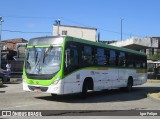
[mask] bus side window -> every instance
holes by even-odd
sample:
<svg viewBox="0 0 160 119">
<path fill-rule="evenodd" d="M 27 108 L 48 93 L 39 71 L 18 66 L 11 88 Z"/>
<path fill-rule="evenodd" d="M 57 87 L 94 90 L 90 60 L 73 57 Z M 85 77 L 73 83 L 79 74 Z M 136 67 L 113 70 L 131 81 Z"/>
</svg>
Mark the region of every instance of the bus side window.
<svg viewBox="0 0 160 119">
<path fill-rule="evenodd" d="M 77 49 L 72 48 L 70 49 L 66 49 L 65 52 L 65 69 L 67 73 L 69 73 L 77 69 L 78 67 L 78 53 Z"/>
<path fill-rule="evenodd" d="M 124 52 L 120 52 L 119 57 L 119 64 L 118 62 L 119 66 L 124 67 L 125 67 L 126 62 L 125 59 L 125 53 Z"/>
<path fill-rule="evenodd" d="M 93 54 L 93 48 L 90 46 L 84 46 L 83 49 L 82 53 L 82 57 L 84 68 L 86 66 L 93 65 L 94 61 L 94 58 L 92 52 Z"/>
<path fill-rule="evenodd" d="M 97 50 L 96 55 L 96 57 L 95 58 L 97 62 L 97 65 L 103 66 L 107 64 L 106 61 L 106 56 L 104 48 L 97 48 L 96 52 Z"/>
<path fill-rule="evenodd" d="M 110 50 L 110 57 L 109 62 L 110 66 L 115 66 L 116 64 L 116 52 L 114 50 Z"/>
<path fill-rule="evenodd" d="M 143 68 L 147 68 L 147 57 L 145 56 L 143 60 Z"/>
<path fill-rule="evenodd" d="M 117 67 L 119 64 L 119 60 L 120 54 L 117 50 L 116 52 L 116 56 L 115 63 Z"/>
<path fill-rule="evenodd" d="M 145 56 L 141 56 L 140 59 L 140 68 L 146 68 L 146 63 L 145 60 L 146 62 L 146 57 Z"/>
<path fill-rule="evenodd" d="M 136 62 L 135 64 L 136 58 L 135 59 L 136 56 L 131 53 L 128 53 L 127 56 L 127 67 L 133 68 L 134 66 L 135 68 Z"/>
<path fill-rule="evenodd" d="M 105 66 L 109 66 L 109 60 L 110 54 L 108 49 L 105 49 L 105 53 L 104 54 L 106 57 L 106 59 L 104 63 Z"/>
<path fill-rule="evenodd" d="M 68 50 L 65 50 L 65 65 L 66 69 L 71 63 L 70 58 L 70 49 L 66 49 Z"/>
</svg>

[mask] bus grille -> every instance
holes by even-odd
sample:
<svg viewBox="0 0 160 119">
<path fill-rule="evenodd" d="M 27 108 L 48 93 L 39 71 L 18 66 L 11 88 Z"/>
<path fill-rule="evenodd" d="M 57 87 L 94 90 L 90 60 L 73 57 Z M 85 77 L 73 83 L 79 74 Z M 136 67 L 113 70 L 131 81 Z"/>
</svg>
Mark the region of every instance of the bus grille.
<svg viewBox="0 0 160 119">
<path fill-rule="evenodd" d="M 42 92 L 46 92 L 48 89 L 48 87 L 40 87 L 32 86 L 28 86 L 29 89 L 33 91 L 37 88 L 40 88 Z"/>
</svg>

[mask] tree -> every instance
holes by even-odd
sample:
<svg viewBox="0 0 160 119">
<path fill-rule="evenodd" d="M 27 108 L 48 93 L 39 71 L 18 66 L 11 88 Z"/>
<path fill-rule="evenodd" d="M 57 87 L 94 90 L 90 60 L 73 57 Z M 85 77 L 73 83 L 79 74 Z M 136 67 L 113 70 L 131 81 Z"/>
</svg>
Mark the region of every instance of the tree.
<svg viewBox="0 0 160 119">
<path fill-rule="evenodd" d="M 152 61 L 160 60 L 160 54 L 156 54 L 152 55 L 148 55 L 147 58 L 149 60 L 154 60 Z"/>
</svg>

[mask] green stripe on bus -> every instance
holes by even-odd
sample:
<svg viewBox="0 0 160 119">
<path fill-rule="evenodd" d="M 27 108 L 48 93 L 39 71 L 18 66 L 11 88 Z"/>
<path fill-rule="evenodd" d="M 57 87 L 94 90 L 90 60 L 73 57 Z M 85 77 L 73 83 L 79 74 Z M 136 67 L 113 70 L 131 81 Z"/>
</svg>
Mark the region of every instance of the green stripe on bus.
<svg viewBox="0 0 160 119">
<path fill-rule="evenodd" d="M 144 73 L 148 72 L 147 71 L 147 69 L 143 68 L 133 68 L 119 67 L 84 67 L 86 68 L 81 68 L 74 71 L 62 77 L 64 78 L 69 76 L 75 73 L 76 72 L 83 70 L 106 70 L 115 69 L 119 69 L 132 70 L 136 70 L 137 73 L 143 72 Z"/>
</svg>

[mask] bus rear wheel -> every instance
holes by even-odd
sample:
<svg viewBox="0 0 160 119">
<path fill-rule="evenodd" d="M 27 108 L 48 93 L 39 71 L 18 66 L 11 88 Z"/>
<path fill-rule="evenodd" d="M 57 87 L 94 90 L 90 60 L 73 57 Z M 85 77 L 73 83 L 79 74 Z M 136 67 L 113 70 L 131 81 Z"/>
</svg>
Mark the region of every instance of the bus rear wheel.
<svg viewBox="0 0 160 119">
<path fill-rule="evenodd" d="M 52 98 L 53 97 L 56 97 L 58 95 L 56 94 L 51 93 Z"/>
<path fill-rule="evenodd" d="M 126 92 L 130 92 L 132 90 L 133 82 L 132 78 L 129 78 L 128 81 L 126 89 L 125 87 Z"/>
<path fill-rule="evenodd" d="M 83 84 L 81 95 L 81 96 L 83 99 L 87 98 L 88 85 L 88 83 L 86 79 Z"/>
</svg>

